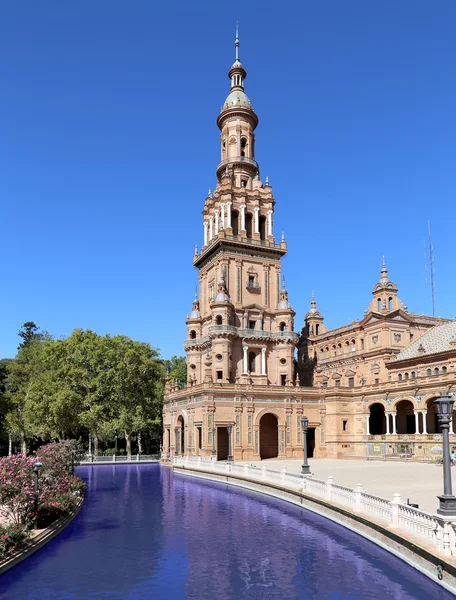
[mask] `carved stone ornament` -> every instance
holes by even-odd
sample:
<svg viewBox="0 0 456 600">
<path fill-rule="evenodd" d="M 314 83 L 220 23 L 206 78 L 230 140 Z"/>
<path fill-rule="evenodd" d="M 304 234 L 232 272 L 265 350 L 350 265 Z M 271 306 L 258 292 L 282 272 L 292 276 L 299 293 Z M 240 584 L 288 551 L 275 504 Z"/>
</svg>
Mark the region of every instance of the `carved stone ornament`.
<svg viewBox="0 0 456 600">
<path fill-rule="evenodd" d="M 375 344 L 379 343 L 378 342 L 378 335 L 374 335 L 373 337 L 372 335 L 372 342 Z"/>
<path fill-rule="evenodd" d="M 395 333 L 394 335 L 394 339 L 396 342 L 400 342 L 401 340 L 401 334 L 399 333 Z"/>
</svg>

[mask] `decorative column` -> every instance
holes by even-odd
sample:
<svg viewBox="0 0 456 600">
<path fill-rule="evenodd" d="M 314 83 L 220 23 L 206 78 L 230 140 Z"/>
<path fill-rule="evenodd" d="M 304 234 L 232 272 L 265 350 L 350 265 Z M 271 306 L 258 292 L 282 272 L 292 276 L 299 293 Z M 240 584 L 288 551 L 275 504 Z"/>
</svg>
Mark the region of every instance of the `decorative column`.
<svg viewBox="0 0 456 600">
<path fill-rule="evenodd" d="M 427 410 L 423 410 L 422 412 L 423 430 L 422 434 L 427 434 L 427 426 L 426 422 L 427 414 Z"/>
<path fill-rule="evenodd" d="M 176 426 L 174 430 L 175 432 L 175 456 L 178 456 L 180 452 L 180 442 L 179 433 L 180 429 L 177 427 Z"/>
<path fill-rule="evenodd" d="M 415 423 L 415 434 L 419 434 L 419 412 L 415 410 L 414 409 Z"/>
<path fill-rule="evenodd" d="M 203 225 L 204 244 L 204 246 L 206 246 L 208 242 L 208 224 L 207 220 L 204 220 Z"/>
<path fill-rule="evenodd" d="M 267 235 L 269 236 L 273 236 L 272 217 L 273 212 L 272 210 L 268 210 L 267 213 L 267 217 L 268 231 Z"/>
<path fill-rule="evenodd" d="M 228 451 L 227 462 L 233 462 L 232 449 L 232 431 L 233 427 L 231 423 L 227 425 L 228 439 Z"/>
<path fill-rule="evenodd" d="M 397 434 L 396 421 L 397 413 L 392 413 L 392 415 L 393 435 L 395 435 Z"/>
<path fill-rule="evenodd" d="M 259 211 L 260 211 L 259 207 L 255 207 L 254 210 L 254 231 L 255 233 L 259 233 Z"/>
<path fill-rule="evenodd" d="M 385 413 L 386 423 L 386 435 L 390 435 L 390 415 L 389 413 Z"/>
<path fill-rule="evenodd" d="M 261 375 L 266 375 L 266 347 L 262 347 L 261 350 Z"/>
<path fill-rule="evenodd" d="M 213 223 L 214 217 L 211 215 L 209 218 L 209 240 L 210 242 L 213 238 Z"/>
<path fill-rule="evenodd" d="M 225 228 L 225 203 L 221 203 L 220 206 L 220 228 L 223 229 Z"/>
<path fill-rule="evenodd" d="M 232 202 L 228 202 L 226 203 L 227 211 L 227 228 L 231 228 L 232 227 L 231 220 L 231 210 Z"/>
<path fill-rule="evenodd" d="M 215 217 L 215 229 L 214 234 L 217 235 L 219 230 L 219 209 L 215 209 L 214 211 Z"/>
<path fill-rule="evenodd" d="M 212 428 L 212 456 L 216 457 L 216 436 L 217 430 L 216 428 Z"/>
<path fill-rule="evenodd" d="M 369 421 L 370 415 L 365 415 L 366 419 L 366 435 L 370 435 Z"/>
<path fill-rule="evenodd" d="M 241 210 L 241 225 L 240 229 L 243 230 L 245 230 L 245 212 L 246 206 L 247 205 L 243 204 L 240 206 Z"/>
<path fill-rule="evenodd" d="M 305 415 L 301 419 L 301 427 L 303 434 L 303 462 L 301 472 L 304 475 L 311 475 L 310 466 L 308 465 L 307 448 L 307 441 L 308 423 L 308 419 Z"/>
<path fill-rule="evenodd" d="M 248 354 L 247 356 L 248 351 L 248 347 L 247 345 L 243 345 L 242 350 L 243 348 L 243 373 L 244 375 L 248 374 Z"/>
</svg>

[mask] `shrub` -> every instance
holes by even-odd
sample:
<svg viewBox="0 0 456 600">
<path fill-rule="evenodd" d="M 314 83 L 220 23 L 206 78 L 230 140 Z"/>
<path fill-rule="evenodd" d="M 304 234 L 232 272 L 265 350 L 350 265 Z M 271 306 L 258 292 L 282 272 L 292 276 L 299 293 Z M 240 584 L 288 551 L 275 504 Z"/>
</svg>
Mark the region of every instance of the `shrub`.
<svg viewBox="0 0 456 600">
<path fill-rule="evenodd" d="M 0 527 L 0 558 L 3 559 L 5 555 L 30 536 L 29 530 L 23 525 L 11 524 L 7 526 Z"/>
</svg>

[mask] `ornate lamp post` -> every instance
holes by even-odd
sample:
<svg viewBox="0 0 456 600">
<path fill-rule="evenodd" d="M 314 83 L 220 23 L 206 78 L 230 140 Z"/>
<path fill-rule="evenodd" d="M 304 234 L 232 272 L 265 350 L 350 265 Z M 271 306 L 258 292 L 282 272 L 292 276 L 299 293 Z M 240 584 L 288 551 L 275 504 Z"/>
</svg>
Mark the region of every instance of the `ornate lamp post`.
<svg viewBox="0 0 456 600">
<path fill-rule="evenodd" d="M 216 456 L 216 441 L 215 439 L 217 430 L 216 428 L 212 428 L 212 456 Z"/>
<path fill-rule="evenodd" d="M 33 468 L 34 470 L 34 519 L 35 529 L 38 529 L 38 478 L 39 470 L 43 463 L 36 461 Z"/>
<path fill-rule="evenodd" d="M 440 398 L 434 402 L 437 408 L 437 415 L 442 432 L 443 444 L 443 463 L 444 485 L 444 495 L 438 496 L 440 503 L 436 512 L 444 516 L 452 516 L 456 515 L 456 498 L 452 493 L 451 470 L 451 466 L 449 442 L 449 428 L 452 418 L 454 399 L 447 393 L 441 393 Z"/>
<path fill-rule="evenodd" d="M 117 446 L 118 442 L 118 435 L 119 434 L 115 433 L 115 453 L 117 456 L 118 444 Z"/>
<path fill-rule="evenodd" d="M 305 415 L 301 418 L 301 422 L 303 437 L 303 463 L 301 471 L 302 474 L 311 475 L 310 467 L 308 463 L 307 450 L 307 439 L 308 423 L 308 419 Z"/>
<path fill-rule="evenodd" d="M 227 425 L 228 439 L 228 451 L 227 462 L 233 462 L 232 449 L 232 431 L 233 427 L 232 423 Z"/>
<path fill-rule="evenodd" d="M 8 452 L 8 456 L 11 456 L 12 454 L 12 433 L 9 433 L 8 436 L 9 441 Z"/>
</svg>

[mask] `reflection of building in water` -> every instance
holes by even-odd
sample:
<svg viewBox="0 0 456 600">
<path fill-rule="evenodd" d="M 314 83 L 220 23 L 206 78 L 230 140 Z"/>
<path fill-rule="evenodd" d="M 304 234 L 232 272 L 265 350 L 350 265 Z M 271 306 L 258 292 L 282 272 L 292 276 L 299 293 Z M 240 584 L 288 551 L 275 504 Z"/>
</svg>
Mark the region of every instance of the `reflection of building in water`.
<svg viewBox="0 0 456 600">
<path fill-rule="evenodd" d="M 406 574 L 407 566 L 397 563 L 390 572 L 382 564 L 382 570 L 373 568 L 371 560 L 394 561 L 385 551 L 331 521 L 290 504 L 218 484 L 199 481 L 178 474 L 174 478 L 174 498 L 164 498 L 167 511 L 172 511 L 173 522 L 181 524 L 181 546 L 188 550 L 183 560 L 188 561 L 184 596 L 201 600 L 226 597 L 253 598 L 284 598 L 291 600 L 303 597 L 314 598 L 327 597 L 328 579 L 332 590 L 356 590 L 356 597 L 367 597 L 374 585 L 378 594 L 383 590 L 393 598 L 395 587 L 400 594 L 405 580 L 401 576 L 401 568 Z"/>
<path fill-rule="evenodd" d="M 433 405 L 434 398 L 455 384 L 456 324 L 443 319 L 412 314 L 399 299 L 397 286 L 391 281 L 384 260 L 379 280 L 374 286 L 370 305 L 363 318 L 334 330 L 327 331 L 313 294 L 301 334 L 294 332 L 294 313 L 281 273 L 281 262 L 288 249 L 285 239 L 276 240 L 274 229 L 275 201 L 268 178 L 261 182 L 259 166 L 255 159 L 255 134 L 258 118 L 244 89 L 246 72 L 239 59 L 239 41 L 236 36 L 236 58 L 229 72 L 231 90 L 216 121 L 220 130 L 220 162 L 216 168 L 217 182 L 214 192 L 209 191 L 203 210 L 203 246 L 199 253 L 196 249 L 192 262 L 198 270 L 199 290 L 187 319 L 187 339 L 184 346 L 187 353 L 188 379 L 186 387 L 180 390 L 171 382 L 167 383 L 163 413 L 165 452 L 169 454 L 215 456 L 222 461 L 229 453 L 228 426 L 233 425 L 231 444 L 235 460 L 280 457 L 301 457 L 303 440 L 300 421 L 304 413 L 309 419 L 308 454 L 317 457 L 365 456 L 367 452 L 398 452 L 429 453 L 439 440 Z M 297 347 L 298 363 L 293 358 Z"/>
</svg>

